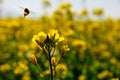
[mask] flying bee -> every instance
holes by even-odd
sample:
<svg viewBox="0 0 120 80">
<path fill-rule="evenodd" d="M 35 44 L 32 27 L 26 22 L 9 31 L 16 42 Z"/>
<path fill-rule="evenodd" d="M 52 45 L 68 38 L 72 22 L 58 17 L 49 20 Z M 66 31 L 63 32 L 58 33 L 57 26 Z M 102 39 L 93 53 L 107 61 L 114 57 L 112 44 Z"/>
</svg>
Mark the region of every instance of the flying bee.
<svg viewBox="0 0 120 80">
<path fill-rule="evenodd" d="M 27 8 L 19 7 L 22 9 L 24 9 L 24 17 L 28 16 L 30 13 L 35 13 L 31 11 Z"/>
<path fill-rule="evenodd" d="M 28 15 L 29 13 L 30 15 L 30 10 L 27 8 L 25 8 L 24 11 L 24 17 Z"/>
</svg>

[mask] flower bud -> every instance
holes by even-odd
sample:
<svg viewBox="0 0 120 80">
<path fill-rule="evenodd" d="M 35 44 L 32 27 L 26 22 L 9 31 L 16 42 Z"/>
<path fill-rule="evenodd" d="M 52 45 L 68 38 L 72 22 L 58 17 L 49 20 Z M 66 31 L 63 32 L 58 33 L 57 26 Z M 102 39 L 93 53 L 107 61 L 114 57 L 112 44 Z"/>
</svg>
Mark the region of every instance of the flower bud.
<svg viewBox="0 0 120 80">
<path fill-rule="evenodd" d="M 30 55 L 30 60 L 31 60 L 33 64 L 37 64 L 37 60 L 34 54 Z"/>
<path fill-rule="evenodd" d="M 63 54 L 71 49 L 67 47 L 69 46 L 68 45 L 64 45 L 62 48 L 62 52 Z"/>
<path fill-rule="evenodd" d="M 51 59 L 51 63 L 55 68 L 55 57 L 52 57 Z"/>
</svg>

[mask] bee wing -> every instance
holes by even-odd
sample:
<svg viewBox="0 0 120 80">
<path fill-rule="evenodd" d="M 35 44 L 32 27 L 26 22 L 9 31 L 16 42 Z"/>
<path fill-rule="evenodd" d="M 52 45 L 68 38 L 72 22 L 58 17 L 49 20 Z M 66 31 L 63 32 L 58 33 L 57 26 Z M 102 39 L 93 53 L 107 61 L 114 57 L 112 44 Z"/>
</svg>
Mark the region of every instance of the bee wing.
<svg viewBox="0 0 120 80">
<path fill-rule="evenodd" d="M 35 14 L 37 14 L 35 12 L 31 11 L 30 12 L 30 13 Z"/>
<path fill-rule="evenodd" d="M 20 6 L 19 8 L 24 9 L 26 8 Z"/>
</svg>

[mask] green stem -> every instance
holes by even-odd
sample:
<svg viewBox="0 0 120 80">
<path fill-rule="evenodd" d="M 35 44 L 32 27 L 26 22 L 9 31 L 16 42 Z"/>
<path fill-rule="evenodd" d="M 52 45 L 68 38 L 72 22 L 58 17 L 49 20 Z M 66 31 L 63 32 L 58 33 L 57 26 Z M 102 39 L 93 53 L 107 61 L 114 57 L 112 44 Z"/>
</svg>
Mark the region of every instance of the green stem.
<svg viewBox="0 0 120 80">
<path fill-rule="evenodd" d="M 57 66 L 61 61 L 64 55 L 63 53 L 60 58 L 55 67 L 56 69 Z"/>
<path fill-rule="evenodd" d="M 54 80 L 56 80 L 56 70 L 54 66 Z"/>
<path fill-rule="evenodd" d="M 45 76 L 42 72 L 38 64 L 36 64 L 36 66 L 39 71 L 44 77 L 44 78 L 48 79 L 49 78 Z"/>
<path fill-rule="evenodd" d="M 50 80 L 53 80 L 53 72 L 51 60 L 50 51 L 49 53 L 49 58 L 50 70 Z"/>
</svg>

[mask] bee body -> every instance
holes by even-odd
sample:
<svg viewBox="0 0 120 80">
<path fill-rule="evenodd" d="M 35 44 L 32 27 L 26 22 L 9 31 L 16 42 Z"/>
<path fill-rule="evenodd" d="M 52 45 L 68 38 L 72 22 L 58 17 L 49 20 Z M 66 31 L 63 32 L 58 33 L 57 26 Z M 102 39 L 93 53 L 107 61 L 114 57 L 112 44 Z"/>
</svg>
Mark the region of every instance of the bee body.
<svg viewBox="0 0 120 80">
<path fill-rule="evenodd" d="M 24 11 L 24 17 L 28 15 L 30 12 L 28 8 L 25 8 Z"/>
</svg>

